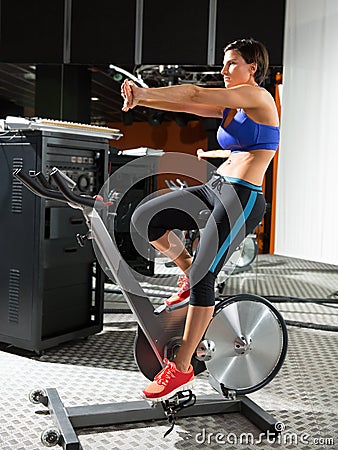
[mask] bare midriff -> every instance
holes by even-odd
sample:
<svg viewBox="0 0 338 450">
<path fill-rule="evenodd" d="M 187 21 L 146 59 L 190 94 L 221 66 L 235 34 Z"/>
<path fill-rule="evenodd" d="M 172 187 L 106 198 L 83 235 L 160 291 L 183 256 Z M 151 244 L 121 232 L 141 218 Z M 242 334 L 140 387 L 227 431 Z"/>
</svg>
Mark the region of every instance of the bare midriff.
<svg viewBox="0 0 338 450">
<path fill-rule="evenodd" d="M 232 153 L 226 161 L 217 169 L 217 173 L 229 177 L 238 178 L 258 186 L 262 185 L 264 176 L 270 162 L 273 158 L 275 154 L 275 151 L 267 150 L 261 149 L 263 150 L 255 150 L 244 152 Z"/>
</svg>

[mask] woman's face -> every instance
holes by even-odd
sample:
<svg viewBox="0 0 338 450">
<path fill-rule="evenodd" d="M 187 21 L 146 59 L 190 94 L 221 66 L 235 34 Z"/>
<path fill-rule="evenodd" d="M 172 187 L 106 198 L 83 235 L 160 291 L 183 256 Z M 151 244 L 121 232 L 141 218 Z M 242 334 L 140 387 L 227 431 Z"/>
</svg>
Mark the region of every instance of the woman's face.
<svg viewBox="0 0 338 450">
<path fill-rule="evenodd" d="M 238 85 L 245 84 L 249 84 L 258 85 L 255 81 L 253 76 L 256 68 L 256 64 L 252 63 L 248 64 L 240 54 L 234 50 L 229 50 L 224 53 L 223 67 L 221 73 L 223 76 L 225 87 L 232 87 Z"/>
</svg>

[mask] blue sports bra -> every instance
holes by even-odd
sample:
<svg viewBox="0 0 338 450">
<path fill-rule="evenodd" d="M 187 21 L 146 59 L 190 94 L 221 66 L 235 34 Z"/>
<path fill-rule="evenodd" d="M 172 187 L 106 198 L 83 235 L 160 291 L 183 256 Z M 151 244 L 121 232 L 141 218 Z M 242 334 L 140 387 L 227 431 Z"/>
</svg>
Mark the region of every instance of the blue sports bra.
<svg viewBox="0 0 338 450">
<path fill-rule="evenodd" d="M 242 109 L 239 110 L 229 124 L 224 129 L 223 126 L 224 122 L 231 108 L 225 108 L 222 121 L 217 132 L 217 141 L 224 150 L 231 150 L 231 152 L 243 152 L 260 149 L 277 150 L 279 144 L 280 136 L 279 127 L 262 124 L 256 122 L 249 118 Z"/>
</svg>

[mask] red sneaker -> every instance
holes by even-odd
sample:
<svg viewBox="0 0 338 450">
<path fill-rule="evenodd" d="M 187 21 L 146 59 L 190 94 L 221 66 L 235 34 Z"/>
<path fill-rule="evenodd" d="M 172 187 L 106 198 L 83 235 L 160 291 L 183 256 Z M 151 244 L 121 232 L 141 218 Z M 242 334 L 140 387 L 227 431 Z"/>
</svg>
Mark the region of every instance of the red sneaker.
<svg viewBox="0 0 338 450">
<path fill-rule="evenodd" d="M 146 400 L 162 401 L 171 397 L 177 392 L 191 388 L 193 384 L 194 374 L 192 364 L 187 372 L 182 372 L 178 370 L 175 363 L 171 362 L 167 359 L 163 359 L 166 367 L 159 372 L 155 377 L 153 382 L 151 383 L 142 391 Z"/>
<path fill-rule="evenodd" d="M 178 292 L 167 299 L 165 301 L 166 305 L 169 306 L 176 304 L 184 300 L 190 296 L 190 283 L 189 278 L 185 275 L 181 275 L 178 280 L 178 285 L 180 288 Z"/>
</svg>

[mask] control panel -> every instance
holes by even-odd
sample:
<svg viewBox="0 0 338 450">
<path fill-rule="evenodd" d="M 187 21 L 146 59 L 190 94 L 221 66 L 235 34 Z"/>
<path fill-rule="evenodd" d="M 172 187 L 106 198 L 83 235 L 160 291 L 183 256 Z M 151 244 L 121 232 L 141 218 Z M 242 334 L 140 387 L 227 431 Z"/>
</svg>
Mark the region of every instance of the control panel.
<svg viewBox="0 0 338 450">
<path fill-rule="evenodd" d="M 46 156 L 45 175 L 48 177 L 51 170 L 55 167 L 57 167 L 73 180 L 77 183 L 77 190 L 81 193 L 90 195 L 94 195 L 102 183 L 102 178 L 101 174 L 103 162 L 103 154 L 94 150 L 74 149 L 68 148 L 63 152 L 59 147 L 54 153 L 51 149 L 48 149 Z"/>
</svg>

